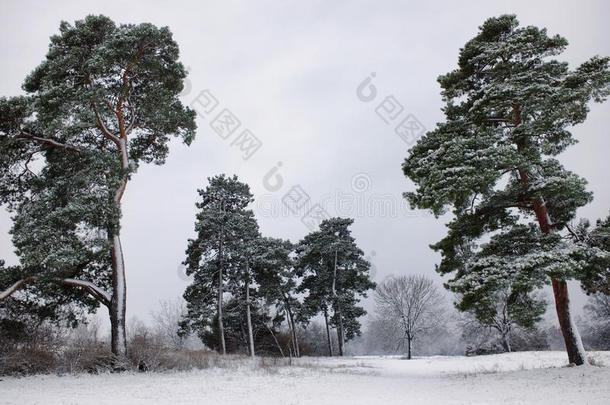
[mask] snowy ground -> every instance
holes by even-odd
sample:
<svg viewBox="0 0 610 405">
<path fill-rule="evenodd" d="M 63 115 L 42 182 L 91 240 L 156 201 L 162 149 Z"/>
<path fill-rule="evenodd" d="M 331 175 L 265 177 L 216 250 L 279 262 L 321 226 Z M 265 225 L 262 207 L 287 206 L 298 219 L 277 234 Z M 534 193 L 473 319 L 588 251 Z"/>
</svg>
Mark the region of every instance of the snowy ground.
<svg viewBox="0 0 610 405">
<path fill-rule="evenodd" d="M 148 404 L 224 404 L 261 404 L 270 405 L 313 404 L 317 405 L 334 404 L 490 404 L 494 403 L 567 404 L 610 404 L 610 352 L 599 352 L 591 355 L 606 366 L 566 367 L 566 355 L 562 352 L 527 352 L 475 357 L 436 357 L 420 358 L 409 361 L 396 358 L 365 357 L 338 359 L 301 359 L 291 366 L 260 365 L 260 359 L 256 364 L 248 360 L 237 360 L 226 367 L 190 372 L 64 376 L 39 376 L 24 378 L 5 378 L 0 381 L 0 404 Z"/>
</svg>

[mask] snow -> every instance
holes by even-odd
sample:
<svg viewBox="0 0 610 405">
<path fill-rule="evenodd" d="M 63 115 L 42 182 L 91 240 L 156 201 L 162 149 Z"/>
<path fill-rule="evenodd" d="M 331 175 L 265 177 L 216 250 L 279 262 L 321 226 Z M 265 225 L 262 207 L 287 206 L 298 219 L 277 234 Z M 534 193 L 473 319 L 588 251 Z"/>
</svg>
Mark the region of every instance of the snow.
<svg viewBox="0 0 610 405">
<path fill-rule="evenodd" d="M 330 404 L 477 404 L 506 403 L 567 404 L 571 403 L 610 404 L 610 368 L 606 366 L 566 367 L 566 354 L 562 352 L 524 352 L 476 357 L 448 357 L 440 356 L 419 358 L 409 361 L 394 357 L 361 357 L 338 359 L 305 358 L 296 360 L 292 366 L 270 365 L 271 360 L 236 359 L 221 368 L 184 372 L 152 373 L 134 373 L 67 376 L 38 376 L 23 378 L 4 378 L 0 383 L 0 404 L 135 404 L 245 404 L 286 405 L 309 404 L 323 405 Z M 592 355 L 599 362 L 610 366 L 610 352 L 597 352 Z"/>
</svg>

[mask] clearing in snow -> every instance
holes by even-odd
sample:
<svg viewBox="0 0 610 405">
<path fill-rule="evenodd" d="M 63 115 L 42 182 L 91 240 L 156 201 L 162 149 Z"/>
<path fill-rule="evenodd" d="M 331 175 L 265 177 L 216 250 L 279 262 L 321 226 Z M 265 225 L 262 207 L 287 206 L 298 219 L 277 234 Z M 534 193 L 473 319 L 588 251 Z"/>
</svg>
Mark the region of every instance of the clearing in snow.
<svg viewBox="0 0 610 405">
<path fill-rule="evenodd" d="M 294 360 L 292 367 L 271 359 L 235 359 L 228 362 L 226 367 L 187 372 L 147 373 L 59 376 L 36 376 L 24 378 L 6 378 L 0 382 L 0 404 L 110 404 L 114 405 L 161 404 L 247 404 L 251 405 L 296 404 L 336 405 L 341 404 L 495 404 L 499 403 L 518 404 L 610 404 L 610 368 L 594 366 L 568 367 L 565 352 L 521 352 L 475 357 L 425 357 L 408 360 L 392 357 L 307 358 Z M 596 364 L 610 364 L 610 352 L 596 352 L 590 355 Z"/>
</svg>

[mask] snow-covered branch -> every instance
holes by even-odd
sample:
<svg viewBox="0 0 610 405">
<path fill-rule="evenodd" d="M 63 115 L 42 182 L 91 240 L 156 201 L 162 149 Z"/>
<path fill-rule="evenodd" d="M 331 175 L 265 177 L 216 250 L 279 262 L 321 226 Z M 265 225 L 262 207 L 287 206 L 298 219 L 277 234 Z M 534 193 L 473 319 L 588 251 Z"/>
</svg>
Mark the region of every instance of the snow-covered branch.
<svg viewBox="0 0 610 405">
<path fill-rule="evenodd" d="M 110 306 L 111 299 L 111 295 L 107 292 L 98 286 L 90 282 L 81 280 L 67 278 L 62 280 L 62 284 L 70 286 L 80 287 L 87 291 L 91 295 L 105 305 Z"/>
<path fill-rule="evenodd" d="M 82 288 L 92 296 L 103 304 L 109 307 L 111 300 L 111 295 L 103 289 L 93 283 L 86 281 L 68 278 L 59 280 L 60 283 L 64 285 L 78 287 Z M 27 277 L 16 282 L 5 290 L 0 292 L 0 302 L 11 296 L 16 292 L 24 288 L 29 284 L 36 281 L 37 277 Z"/>
<path fill-rule="evenodd" d="M 19 290 L 23 288 L 34 279 L 32 277 L 28 277 L 30 278 L 25 278 L 20 280 L 16 282 L 8 288 L 0 293 L 0 301 L 2 301 L 7 298 Z"/>
<path fill-rule="evenodd" d="M 21 134 L 17 136 L 17 139 L 30 140 L 40 143 L 44 145 L 76 151 L 80 152 L 82 150 L 75 146 L 61 143 L 52 139 L 40 137 L 26 132 L 21 132 Z"/>
</svg>

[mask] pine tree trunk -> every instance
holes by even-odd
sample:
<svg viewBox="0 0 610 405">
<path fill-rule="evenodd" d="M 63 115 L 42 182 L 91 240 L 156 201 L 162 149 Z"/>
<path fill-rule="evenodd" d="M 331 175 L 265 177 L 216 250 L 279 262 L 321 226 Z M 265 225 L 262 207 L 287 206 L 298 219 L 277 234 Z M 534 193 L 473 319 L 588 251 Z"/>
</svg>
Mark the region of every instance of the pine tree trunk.
<svg viewBox="0 0 610 405">
<path fill-rule="evenodd" d="M 300 357 L 300 351 L 297 333 L 296 330 L 295 323 L 292 311 L 290 304 L 286 300 L 285 304 L 288 317 L 289 328 L 291 329 L 292 342 L 293 350 L 295 357 Z"/>
<path fill-rule="evenodd" d="M 284 307 L 286 318 L 287 325 L 289 330 L 290 337 L 289 346 L 289 351 L 292 352 L 296 353 L 295 347 L 293 326 L 291 317 L 286 303 L 284 303 Z"/>
<path fill-rule="evenodd" d="M 567 284 L 565 280 L 559 280 L 555 278 L 551 278 L 556 310 L 560 327 L 563 337 L 570 364 L 581 365 L 588 364 L 585 351 L 577 327 L 572 318 L 570 308 L 570 304 Z M 538 199 L 534 204 L 534 209 L 542 232 L 545 234 L 551 233 L 551 229 L 549 217 L 546 207 L 542 199 Z"/>
<path fill-rule="evenodd" d="M 338 342 L 339 356 L 343 356 L 344 346 L 344 335 L 343 322 L 340 303 L 337 291 L 337 270 L 338 253 L 336 249 L 335 252 L 334 267 L 332 289 L 333 295 L 335 302 L 335 307 L 334 309 L 339 321 L 337 332 Z"/>
<path fill-rule="evenodd" d="M 567 284 L 565 280 L 559 280 L 555 278 L 551 278 L 557 315 L 564 340 L 570 364 L 584 365 L 588 364 L 585 351 L 577 328 L 571 316 Z M 550 234 L 552 231 L 551 220 L 544 200 L 541 196 L 532 200 L 533 207 L 540 229 L 543 234 Z M 521 182 L 525 189 L 529 187 L 529 173 L 520 167 L 518 171 Z M 514 120 L 515 128 L 521 124 L 521 107 L 516 104 L 513 107 Z M 525 152 L 525 145 L 523 140 L 517 143 L 518 152 Z"/>
<path fill-rule="evenodd" d="M 328 316 L 328 310 L 326 306 L 324 306 L 324 312 L 326 331 L 327 336 L 328 352 L 330 357 L 333 357 L 333 350 L 331 337 Z"/>
<path fill-rule="evenodd" d="M 559 280 L 552 278 L 552 284 L 555 300 L 556 309 L 569 360 L 570 363 L 577 365 L 583 365 L 588 364 L 583 344 L 576 325 L 575 324 L 570 311 L 569 299 L 567 283 L 563 280 Z"/>
<path fill-rule="evenodd" d="M 226 356 L 226 348 L 224 328 L 223 311 L 223 283 L 222 276 L 223 278 L 222 272 L 223 274 L 222 268 L 220 268 L 218 277 L 219 281 L 218 292 L 218 319 L 219 337 L 221 348 L 221 353 Z"/>
<path fill-rule="evenodd" d="M 218 284 L 218 296 L 217 300 L 218 314 L 218 323 L 219 337 L 221 352 L 224 355 L 226 355 L 226 347 L 224 327 L 223 310 L 223 276 L 224 256 L 223 258 L 224 230 L 221 225 L 221 231 L 218 256 L 219 256 Z M 221 208 L 224 210 L 224 207 Z"/>
<path fill-rule="evenodd" d="M 250 292 L 250 287 L 249 276 L 247 276 L 246 281 L 246 306 L 247 326 L 248 330 L 249 350 L 251 357 L 255 357 L 254 341 L 252 324 L 251 315 Z"/>
<path fill-rule="evenodd" d="M 126 328 L 126 281 L 124 257 L 122 246 L 119 234 L 119 226 L 111 226 L 109 229 L 109 235 L 112 239 L 111 255 L 112 267 L 112 296 L 110 304 L 109 311 L 111 326 L 111 352 L 120 359 L 125 359 L 127 355 Z M 120 158 L 121 169 L 126 173 L 129 168 L 129 161 L 127 147 L 127 136 L 120 116 L 119 121 L 121 136 L 117 146 Z M 120 211 L 121 202 L 127 186 L 128 178 L 125 173 L 118 188 L 115 192 L 114 201 Z"/>
<path fill-rule="evenodd" d="M 122 359 L 126 358 L 127 353 L 125 319 L 126 311 L 126 284 L 124 258 L 119 234 L 112 237 L 112 248 L 111 252 L 112 260 L 112 285 L 113 291 L 109 311 L 111 327 L 111 349 L 113 354 Z"/>
<path fill-rule="evenodd" d="M 341 305 L 337 299 L 336 309 L 336 313 L 339 320 L 339 326 L 337 330 L 339 356 L 343 356 L 344 354 L 344 329 L 341 309 Z"/>
</svg>

